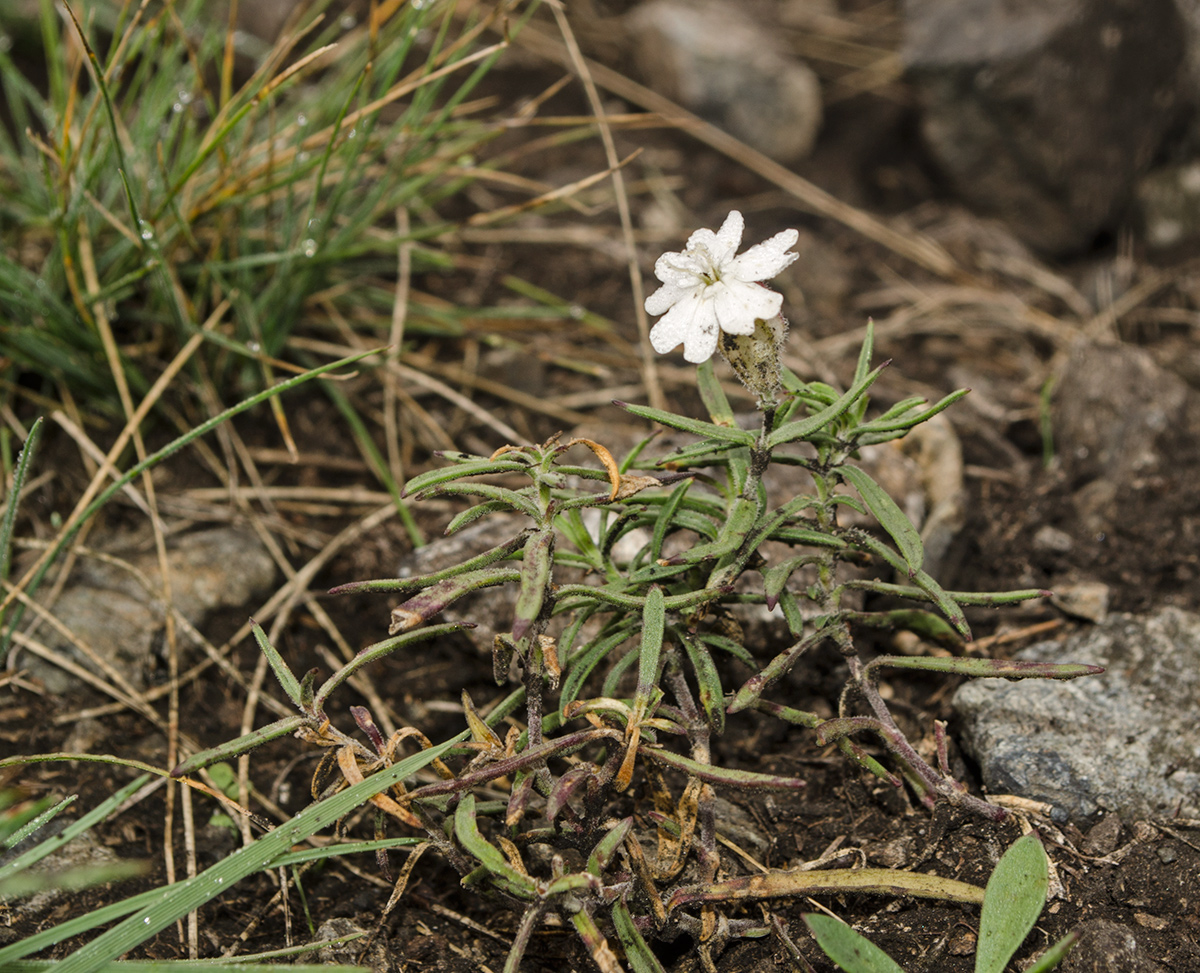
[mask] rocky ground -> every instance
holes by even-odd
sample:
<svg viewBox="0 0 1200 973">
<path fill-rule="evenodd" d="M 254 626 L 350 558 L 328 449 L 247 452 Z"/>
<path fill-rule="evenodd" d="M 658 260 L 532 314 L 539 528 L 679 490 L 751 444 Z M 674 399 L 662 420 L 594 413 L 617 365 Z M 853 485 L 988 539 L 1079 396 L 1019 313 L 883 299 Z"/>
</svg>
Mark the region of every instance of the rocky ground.
<svg viewBox="0 0 1200 973">
<path fill-rule="evenodd" d="M 755 715 L 732 721 L 714 756 L 719 763 L 806 778 L 802 800 L 727 794 L 719 827 L 762 866 L 865 864 L 929 871 L 981 884 L 1025 823 L 1041 833 L 1057 871 L 1050 904 L 1016 963 L 1076 928 L 1083 936 L 1064 971 L 1187 971 L 1200 969 L 1200 547 L 1200 345 L 1200 233 L 1196 155 L 1200 13 L 1186 0 L 1050 2 L 1020 11 L 995 2 L 591 2 L 573 6 L 571 22 L 611 116 L 659 112 L 655 127 L 615 124 L 616 155 L 642 152 L 626 171 L 640 267 L 737 207 L 746 214 L 750 242 L 798 226 L 801 258 L 777 281 L 792 325 L 787 362 L 800 375 L 846 384 L 869 315 L 877 322 L 877 357 L 894 361 L 877 386 L 880 402 L 972 388 L 938 432 L 878 459 L 898 499 L 924 519 L 943 586 L 963 590 L 1047 587 L 1054 599 L 970 618 L 987 654 L 1103 664 L 1105 675 L 1064 684 L 973 683 L 915 674 L 885 686 L 911 737 L 931 745 L 934 719 L 950 721 L 952 767 L 979 792 L 1024 799 L 1025 814 L 1001 826 L 944 809 L 930 813 L 817 746 L 811 734 Z M 614 322 L 612 334 L 515 319 L 499 342 L 478 331 L 418 349 L 496 419 L 537 442 L 561 428 L 604 437 L 614 449 L 642 434 L 609 400 L 647 398 L 619 220 L 610 194 L 584 198 L 584 213 L 531 214 L 506 227 L 463 232 L 474 272 L 416 281 L 430 299 L 502 301 L 510 272 Z M 184 456 L 164 474 L 163 499 L 180 530 L 173 587 L 183 616 L 218 647 L 289 578 L 199 462 Z M 282 463 L 270 426 L 238 424 L 273 488 L 361 490 L 355 501 L 282 498 L 267 518 L 291 565 L 387 500 L 370 490 L 366 466 L 314 394 L 289 406 L 303 464 Z M 519 916 L 460 890 L 457 876 L 430 856 L 364 962 L 399 970 L 499 970 Z M 0 708 L 0 744 L 5 752 L 108 751 L 163 764 L 163 732 L 133 713 L 98 705 L 62 666 L 24 650 Z M 135 573 L 90 561 L 71 576 L 54 613 L 79 639 L 43 634 L 52 652 L 88 666 L 83 641 L 142 694 L 163 683 L 163 614 Z M 829 908 L 913 970 L 972 970 L 977 911 L 905 899 L 827 898 L 773 905 L 816 970 L 831 967 L 801 931 L 800 912 Z M 496 694 L 485 646 L 462 637 L 423 657 L 390 660 L 371 675 L 370 692 L 436 741 L 459 729 L 461 689 L 484 701 Z M 228 662 L 184 684 L 179 721 L 204 746 L 236 736 L 259 655 L 242 636 Z M 304 887 L 313 924 L 376 929 L 387 885 L 365 863 L 329 868 Z M 329 664 L 329 635 L 312 620 L 318 608 L 358 647 L 382 635 L 387 606 L 320 597 L 282 633 L 298 669 Z M 383 516 L 301 578 L 308 590 L 396 571 L 411 547 L 399 524 Z M 561 77 L 570 58 L 550 17 L 535 21 L 488 83 L 508 103 L 535 96 Z M 265 880 L 203 915 L 212 947 L 240 936 L 243 953 L 283 944 L 289 923 Z M 312 765 L 293 740 L 266 747 L 253 760 L 254 786 L 283 810 L 304 806 Z M 607 165 L 595 142 L 554 147 L 528 159 L 526 176 L 561 186 Z M 150 810 L 100 834 L 96 854 L 154 858 L 164 839 L 162 813 Z M 96 766 L 47 764 L 21 782 L 92 801 L 124 779 Z M 132 513 L 118 513 L 88 544 L 132 563 L 153 589 L 156 560 Z M 0 943 L 105 898 L 98 892 L 1 910 Z M 799 704 L 819 712 L 837 698 L 840 659 L 820 654 L 787 687 Z M 458 446 L 487 453 L 500 444 L 496 430 L 441 400 L 421 399 Z M 722 972 L 783 968 L 794 962 L 777 939 L 733 941 L 716 962 Z M 548 925 L 523 969 L 591 969 L 569 931 Z M 64 475 L 34 499 L 35 527 L 83 481 L 69 443 L 47 446 Z M 683 412 L 699 410 L 690 369 L 671 355 L 653 365 L 667 401 Z M 542 115 L 584 115 L 593 109 L 574 83 L 541 105 Z M 666 969 L 699 969 L 690 939 L 657 945 Z M 211 823 L 200 846 L 201 865 L 230 850 L 234 837 Z M 423 528 L 436 537 L 451 513 L 435 505 L 417 510 Z M 429 430 L 414 435 L 413 469 L 431 463 Z M 510 200 L 493 186 L 472 201 L 484 209 Z M 179 941 L 164 934 L 148 953 L 175 956 Z M 497 153 L 529 137 L 516 130 Z"/>
</svg>

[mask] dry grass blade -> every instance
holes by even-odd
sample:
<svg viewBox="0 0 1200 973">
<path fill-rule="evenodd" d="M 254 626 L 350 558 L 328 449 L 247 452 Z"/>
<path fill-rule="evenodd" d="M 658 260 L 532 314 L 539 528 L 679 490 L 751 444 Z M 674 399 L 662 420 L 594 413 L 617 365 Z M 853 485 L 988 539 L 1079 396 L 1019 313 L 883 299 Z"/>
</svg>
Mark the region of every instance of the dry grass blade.
<svg viewBox="0 0 1200 973">
<path fill-rule="evenodd" d="M 609 166 L 613 174 L 613 182 L 628 262 L 628 268 L 639 338 L 639 346 L 642 360 L 641 369 L 650 405 L 656 408 L 665 408 L 665 399 L 657 371 L 656 359 L 649 342 L 649 323 L 644 304 L 645 292 L 633 231 L 633 224 L 623 175 L 617 163 L 618 157 L 610 126 L 587 61 L 583 56 L 563 8 L 557 4 L 552 4 L 551 9 L 571 59 L 571 66 L 582 82 L 599 129 Z"/>
<path fill-rule="evenodd" d="M 969 282 L 971 278 L 940 245 L 918 233 L 898 231 L 877 218 L 838 199 L 763 154 L 655 92 L 596 62 L 589 60 L 585 62 L 596 83 L 618 96 L 656 113 L 682 130 L 741 164 L 794 196 L 813 212 L 835 220 L 932 272 L 950 280 Z M 570 54 L 562 43 L 530 26 L 518 36 L 517 43 L 540 56 L 559 64 L 571 65 Z"/>
</svg>

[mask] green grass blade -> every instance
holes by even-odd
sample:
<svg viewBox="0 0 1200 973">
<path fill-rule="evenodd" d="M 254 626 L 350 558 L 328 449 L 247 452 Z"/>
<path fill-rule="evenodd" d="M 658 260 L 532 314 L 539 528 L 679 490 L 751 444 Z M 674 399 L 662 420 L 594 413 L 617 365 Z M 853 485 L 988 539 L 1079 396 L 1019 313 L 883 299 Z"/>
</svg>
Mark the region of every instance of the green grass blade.
<svg viewBox="0 0 1200 973">
<path fill-rule="evenodd" d="M 143 774 L 121 789 L 66 828 L 58 835 L 46 839 L 31 849 L 0 868 L 0 886 L 8 879 L 57 851 L 72 840 L 84 833 L 108 816 L 128 797 L 141 787 L 149 779 L 149 775 Z"/>
<path fill-rule="evenodd" d="M 267 835 L 240 849 L 195 877 L 159 890 L 154 900 L 59 963 L 59 973 L 94 973 L 253 873 L 271 865 L 294 845 L 327 827 L 394 783 L 410 776 L 450 750 L 457 743 L 455 739 L 418 753 L 332 797 L 309 806 Z M 8 960 L 24 957 L 23 943 L 0 950 L 0 967 Z"/>
<path fill-rule="evenodd" d="M 5 507 L 3 520 L 0 524 L 0 581 L 8 581 L 11 565 L 12 537 L 22 491 L 41 435 L 44 419 L 40 416 L 30 428 L 26 441 L 21 450 L 13 472 L 13 482 Z M 3 612 L 0 612 L 0 625 L 3 625 Z"/>
<path fill-rule="evenodd" d="M 1077 943 L 1080 937 L 1078 932 L 1072 931 L 1047 949 L 1037 960 L 1034 964 L 1027 969 L 1025 973 L 1048 973 L 1060 963 Z"/>
<path fill-rule="evenodd" d="M 0 820 L 0 843 L 5 848 L 12 848 L 33 834 L 69 806 L 77 799 L 77 795 L 72 795 L 52 806 L 38 812 L 35 807 L 35 816 L 10 832 L 6 829 L 7 822 Z M 52 801 L 48 799 L 39 805 L 43 807 Z"/>
</svg>

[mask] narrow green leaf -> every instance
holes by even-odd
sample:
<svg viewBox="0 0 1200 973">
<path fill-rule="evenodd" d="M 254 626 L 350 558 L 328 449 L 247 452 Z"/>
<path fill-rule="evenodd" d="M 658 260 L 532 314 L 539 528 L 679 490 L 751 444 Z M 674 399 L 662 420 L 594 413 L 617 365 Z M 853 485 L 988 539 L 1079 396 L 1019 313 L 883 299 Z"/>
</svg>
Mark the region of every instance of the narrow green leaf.
<svg viewBox="0 0 1200 973">
<path fill-rule="evenodd" d="M 667 426 L 699 436 L 744 446 L 753 445 L 756 438 L 754 433 L 738 428 L 731 428 L 701 421 L 646 406 L 635 405 L 615 400 L 614 404 L 637 416 L 651 420 Z"/>
<path fill-rule="evenodd" d="M 958 657 L 950 658 L 914 656 L 881 656 L 869 663 L 868 668 L 890 668 L 911 669 L 942 672 L 981 678 L 1003 678 L 1010 679 L 1029 678 L 1070 679 L 1103 673 L 1103 667 L 1088 664 L 1070 663 L 1046 663 L 1030 661 Z"/>
<path fill-rule="evenodd" d="M 830 916 L 815 914 L 805 914 L 803 919 L 821 948 L 831 960 L 848 973 L 904 973 L 901 967 L 878 947 L 843 922 Z"/>
<path fill-rule="evenodd" d="M 59 834 L 43 840 L 32 848 L 0 867 L 0 884 L 57 851 L 107 817 L 120 806 L 123 801 L 134 793 L 149 780 L 149 775 L 142 774 L 74 822 L 70 824 Z M 0 950 L 0 958 L 4 951 Z"/>
<path fill-rule="evenodd" d="M 460 624 L 444 624 L 419 628 L 373 644 L 359 651 L 353 660 L 337 672 L 330 676 L 317 692 L 313 706 L 319 711 L 323 710 L 325 702 L 333 691 L 359 669 L 401 648 L 405 648 L 438 636 L 461 630 L 464 626 Z"/>
<path fill-rule="evenodd" d="M 915 415 L 891 415 L 892 410 L 876 419 L 857 427 L 854 434 L 856 441 L 864 445 L 885 442 L 898 437 L 894 433 L 903 433 L 928 420 L 969 394 L 970 389 L 959 389 L 949 394 L 927 409 Z"/>
<path fill-rule="evenodd" d="M 475 810 L 476 804 L 474 794 L 467 793 L 459 802 L 454 819 L 454 834 L 463 848 L 486 868 L 489 874 L 501 880 L 501 884 L 524 898 L 534 898 L 536 894 L 535 884 L 529 877 L 520 873 L 510 864 L 501 851 L 486 840 L 478 829 Z"/>
<path fill-rule="evenodd" d="M 874 319 L 868 319 L 864 339 L 856 365 L 854 380 L 855 384 L 863 380 L 869 372 L 871 359 L 874 351 Z"/>
<path fill-rule="evenodd" d="M 265 654 L 276 677 L 285 693 L 299 709 L 303 710 L 302 694 L 300 683 L 278 651 L 271 644 L 265 632 L 255 621 L 252 625 L 252 633 L 261 651 Z"/>
<path fill-rule="evenodd" d="M 849 612 L 844 615 L 845 620 L 856 626 L 910 631 L 927 640 L 952 648 L 961 648 L 964 644 L 960 635 L 940 616 L 922 609 L 894 609 L 889 611 L 869 612 Z"/>
<path fill-rule="evenodd" d="M 1027 969 L 1024 973 L 1048 973 L 1060 963 L 1077 943 L 1080 937 L 1078 932 L 1072 931 L 1051 946 Z"/>
<path fill-rule="evenodd" d="M 725 725 L 725 717 L 723 689 L 718 670 L 709 652 L 702 642 L 692 637 L 682 636 L 681 640 L 696 677 L 700 704 L 710 725 L 719 734 L 723 733 Z"/>
<path fill-rule="evenodd" d="M 650 549 L 650 558 L 655 561 L 660 557 L 663 543 L 669 530 L 675 529 L 675 515 L 689 490 L 693 481 L 687 480 L 676 486 L 665 503 L 661 505 L 655 524 Z"/>
<path fill-rule="evenodd" d="M 627 960 L 635 973 L 665 973 L 664 969 L 638 930 L 623 899 L 619 899 L 612 904 L 611 913 L 617 935 L 625 951 Z"/>
<path fill-rule="evenodd" d="M 435 487 L 427 487 L 416 493 L 410 495 L 415 500 L 426 500 L 435 497 L 443 497 L 460 496 L 481 498 L 487 502 L 507 504 L 510 509 L 522 512 L 533 519 L 538 519 L 539 513 L 536 504 L 518 491 L 492 484 L 472 481 L 446 483 Z"/>
<path fill-rule="evenodd" d="M 1039 839 L 1032 833 L 1017 840 L 999 861 L 986 886 L 980 920 L 975 973 L 1002 973 L 1009 960 L 1032 929 L 1044 907 L 1049 885 L 1049 869 L 1047 856 Z"/>
<path fill-rule="evenodd" d="M 516 642 L 524 639 L 539 617 L 552 576 L 555 535 L 552 529 L 547 528 L 536 532 L 526 541 L 520 575 L 520 588 L 515 602 L 512 635 Z"/>
<path fill-rule="evenodd" d="M 706 782 L 744 789 L 765 789 L 798 790 L 805 786 L 805 782 L 799 779 L 732 769 L 715 765 L 705 764 L 673 752 L 653 747 L 642 746 L 638 751 L 641 755 L 685 772 Z"/>
<path fill-rule="evenodd" d="M 51 820 L 77 800 L 78 795 L 71 795 L 55 804 L 52 798 L 47 797 L 37 802 L 23 814 L 18 811 L 8 811 L 10 802 L 6 795 L 16 795 L 16 791 L 0 792 L 0 809 L 6 812 L 5 816 L 0 818 L 0 844 L 6 849 L 11 848 L 20 843 L 43 827 Z"/>
<path fill-rule="evenodd" d="M 867 390 L 879 376 L 887 362 L 869 373 L 856 383 L 843 395 L 827 407 L 808 418 L 787 423 L 772 432 L 768 438 L 768 446 L 772 448 L 786 443 L 801 441 L 815 433 L 844 414 Z"/>
<path fill-rule="evenodd" d="M 873 319 L 868 319 L 865 338 L 857 361 L 854 382 L 859 382 L 868 374 L 874 350 L 874 324 Z M 868 404 L 868 400 L 865 396 L 855 403 L 850 412 L 856 426 L 861 422 L 865 415 Z"/>
<path fill-rule="evenodd" d="M 25 442 L 22 447 L 13 471 L 12 484 L 5 506 L 3 520 L 0 524 L 0 579 L 8 580 L 11 561 L 11 542 L 21 495 L 41 434 L 44 421 L 43 417 L 39 417 L 30 428 Z"/>
<path fill-rule="evenodd" d="M 649 589 L 642 615 L 642 637 L 640 645 L 638 683 L 636 691 L 636 703 L 645 713 L 651 694 L 658 683 L 661 654 L 665 623 L 664 593 L 661 587 L 655 585 Z"/>
<path fill-rule="evenodd" d="M 597 844 L 589 856 L 587 868 L 590 873 L 599 878 L 612 860 L 632 828 L 633 818 L 629 817 L 623 819 L 604 836 Z"/>
<path fill-rule="evenodd" d="M 347 583 L 330 589 L 329 593 L 338 595 L 368 592 L 396 592 L 405 593 L 430 587 L 438 582 L 485 568 L 505 559 L 523 547 L 532 530 L 525 529 L 510 539 L 480 554 L 458 563 L 428 574 L 409 578 L 389 578 Z M 470 509 L 478 510 L 479 506 Z"/>
<path fill-rule="evenodd" d="M 861 467 L 845 466 L 839 470 L 840 475 L 857 490 L 872 513 L 896 543 L 908 566 L 910 575 L 920 570 L 923 564 L 924 552 L 919 532 L 891 497 Z"/>
<path fill-rule="evenodd" d="M 472 462 L 465 462 L 428 471 L 409 480 L 403 488 L 402 496 L 406 497 L 435 486 L 472 476 L 519 472 L 528 471 L 528 464 L 501 459 L 497 460 L 480 459 Z"/>
<path fill-rule="evenodd" d="M 272 740 L 292 734 L 305 723 L 305 718 L 297 715 L 284 718 L 236 739 L 196 754 L 179 764 L 172 772 L 173 777 L 186 776 L 212 764 L 247 752 Z"/>
<path fill-rule="evenodd" d="M 325 800 L 312 804 L 265 836 L 236 851 L 197 876 L 135 898 L 146 905 L 60 962 L 57 969 L 61 973 L 92 973 L 169 926 L 204 903 L 224 893 L 238 881 L 266 867 L 297 844 L 330 825 L 394 783 L 407 778 L 454 747 L 461 737 L 419 752 Z M 0 969 L 11 960 L 20 959 L 67 935 L 65 924 L 0 949 Z M 72 934 L 90 929 L 106 919 L 87 924 L 96 914 L 82 917 L 83 925 L 71 924 Z"/>
</svg>

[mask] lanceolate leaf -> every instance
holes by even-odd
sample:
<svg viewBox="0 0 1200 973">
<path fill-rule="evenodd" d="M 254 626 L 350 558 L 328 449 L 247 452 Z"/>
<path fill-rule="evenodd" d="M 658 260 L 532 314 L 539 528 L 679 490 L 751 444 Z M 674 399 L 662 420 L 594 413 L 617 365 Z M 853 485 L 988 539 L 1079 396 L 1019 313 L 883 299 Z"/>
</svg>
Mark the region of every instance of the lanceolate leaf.
<svg viewBox="0 0 1200 973">
<path fill-rule="evenodd" d="M 257 623 L 252 624 L 252 633 L 257 643 L 265 655 L 282 688 L 286 694 L 299 709 L 303 710 L 302 696 L 300 684 L 283 658 L 271 644 L 265 633 Z"/>
<path fill-rule="evenodd" d="M 878 947 L 843 922 L 830 916 L 815 914 L 806 914 L 803 919 L 823 951 L 847 973 L 904 973 L 903 969 Z"/>
<path fill-rule="evenodd" d="M 1048 859 L 1040 841 L 1035 835 L 1029 834 L 1017 840 L 1000 859 L 987 884 L 981 913 L 975 971 L 979 973 L 1002 973 L 1012 955 L 1020 946 L 1036 922 L 1045 903 L 1049 884 Z"/>
<path fill-rule="evenodd" d="M 755 435 L 746 430 L 718 425 L 677 415 L 673 413 L 644 406 L 636 405 L 614 400 L 614 404 L 639 417 L 649 419 L 664 425 L 700 436 L 725 442 L 746 446 L 752 445 L 755 441 Z"/>
<path fill-rule="evenodd" d="M 501 851 L 487 841 L 478 830 L 475 809 L 476 804 L 474 794 L 467 793 L 459 803 L 455 816 L 455 836 L 466 851 L 482 864 L 493 877 L 499 880 L 499 885 L 524 898 L 532 898 L 537 894 L 533 880 L 514 869 Z"/>
<path fill-rule="evenodd" d="M 652 586 L 647 594 L 643 615 L 642 637 L 639 655 L 639 678 L 636 693 L 637 702 L 644 712 L 654 689 L 658 685 L 659 668 L 665 624 L 664 594 L 660 586 Z"/>
<path fill-rule="evenodd" d="M 910 576 L 922 568 L 924 554 L 919 532 L 891 497 L 862 469 L 852 466 L 845 466 L 839 470 L 842 476 L 857 490 L 872 513 L 896 543 L 908 566 Z"/>
<path fill-rule="evenodd" d="M 687 636 L 681 638 L 687 655 L 695 673 L 700 703 L 709 723 L 718 734 L 724 732 L 725 720 L 723 690 L 719 673 L 705 645 L 697 639 Z"/>
<path fill-rule="evenodd" d="M 623 900 L 617 900 L 612 907 L 612 916 L 617 935 L 624 949 L 629 964 L 635 973 L 665 973 L 664 969 L 639 932 Z"/>
<path fill-rule="evenodd" d="M 524 559 L 520 573 L 520 588 L 514 608 L 513 639 L 519 641 L 524 638 L 541 612 L 547 589 L 551 579 L 555 536 L 552 529 L 543 529 L 532 535 L 526 543 L 524 551 Z"/>
<path fill-rule="evenodd" d="M 841 416 L 862 396 L 878 377 L 887 363 L 869 373 L 854 385 L 843 395 L 826 408 L 808 418 L 787 423 L 772 432 L 768 438 L 768 444 L 771 448 L 785 443 L 801 441 L 818 431 Z"/>
</svg>

